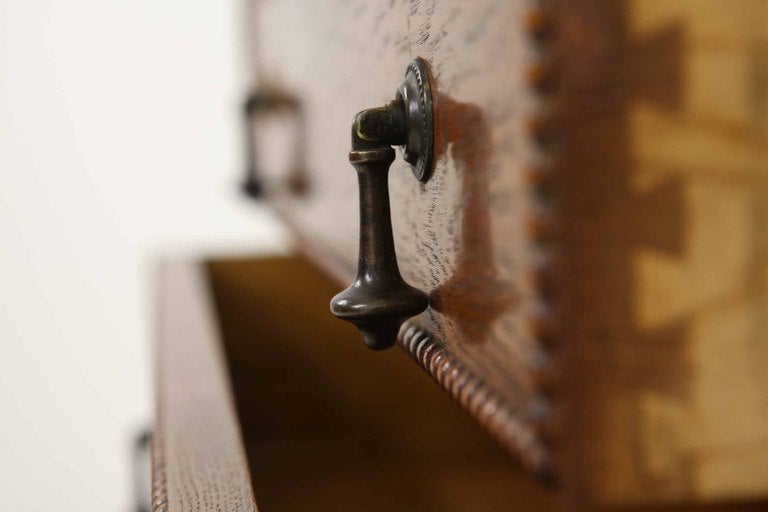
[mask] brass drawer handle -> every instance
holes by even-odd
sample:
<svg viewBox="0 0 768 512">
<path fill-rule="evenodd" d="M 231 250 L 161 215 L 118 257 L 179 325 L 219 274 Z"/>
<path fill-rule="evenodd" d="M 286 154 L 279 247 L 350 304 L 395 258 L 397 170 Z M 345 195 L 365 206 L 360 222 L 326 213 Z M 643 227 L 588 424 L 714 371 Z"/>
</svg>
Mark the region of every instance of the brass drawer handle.
<svg viewBox="0 0 768 512">
<path fill-rule="evenodd" d="M 381 107 L 365 110 L 357 114 L 352 124 L 350 161 L 357 171 L 360 199 L 360 237 L 358 266 L 356 276 L 352 284 L 332 299 L 331 310 L 337 317 L 351 322 L 361 330 L 366 345 L 373 350 L 387 349 L 394 344 L 401 324 L 407 319 L 424 311 L 429 304 L 427 295 L 404 281 L 399 271 L 395 252 L 390 213 L 388 182 L 389 167 L 396 157 L 392 146 L 403 146 L 403 158 L 413 165 L 414 176 L 421 181 L 428 181 L 431 172 L 433 153 L 433 120 L 431 92 L 424 60 L 416 59 L 409 65 L 404 79 L 397 91 L 396 99 Z"/>
</svg>

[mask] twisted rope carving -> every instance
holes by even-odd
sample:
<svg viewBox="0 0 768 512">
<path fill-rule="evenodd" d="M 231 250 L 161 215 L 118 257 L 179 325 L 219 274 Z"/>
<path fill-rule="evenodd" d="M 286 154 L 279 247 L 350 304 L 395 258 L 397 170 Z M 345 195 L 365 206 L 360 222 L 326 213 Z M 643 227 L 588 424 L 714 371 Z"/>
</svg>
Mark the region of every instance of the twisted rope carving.
<svg viewBox="0 0 768 512">
<path fill-rule="evenodd" d="M 420 366 L 484 428 L 494 440 L 521 462 L 524 467 L 536 474 L 544 481 L 551 481 L 551 470 L 548 452 L 541 442 L 533 426 L 524 423 L 511 407 L 490 389 L 481 378 L 459 363 L 443 344 L 433 339 L 428 332 L 411 322 L 406 322 L 400 332 L 398 341 Z"/>
</svg>

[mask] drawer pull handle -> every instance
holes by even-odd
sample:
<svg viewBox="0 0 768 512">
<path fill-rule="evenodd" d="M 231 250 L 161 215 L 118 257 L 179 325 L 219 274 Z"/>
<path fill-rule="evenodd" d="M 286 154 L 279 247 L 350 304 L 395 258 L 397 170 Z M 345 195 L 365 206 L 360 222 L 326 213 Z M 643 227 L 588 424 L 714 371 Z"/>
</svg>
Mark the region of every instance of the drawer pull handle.
<svg viewBox="0 0 768 512">
<path fill-rule="evenodd" d="M 258 164 L 257 151 L 253 130 L 255 121 L 258 117 L 282 112 L 290 114 L 295 117 L 299 132 L 296 137 L 296 147 L 294 153 L 297 160 L 294 164 L 291 174 L 287 180 L 288 187 L 291 192 L 298 194 L 303 193 L 306 186 L 306 182 L 304 174 L 304 116 L 302 106 L 298 98 L 286 91 L 270 87 L 261 87 L 248 94 L 243 105 L 243 133 L 245 137 L 245 145 L 246 157 L 245 174 L 240 186 L 243 193 L 252 198 L 259 199 L 264 195 L 265 187 Z"/>
<path fill-rule="evenodd" d="M 404 79 L 397 91 L 396 99 L 381 107 L 368 109 L 358 113 L 352 124 L 350 161 L 357 171 L 360 200 L 360 236 L 357 274 L 351 285 L 332 299 L 331 308 L 333 314 L 356 325 L 362 333 L 366 345 L 374 351 L 391 347 L 395 343 L 400 326 L 407 319 L 424 311 L 429 303 L 427 295 L 404 281 L 399 271 L 395 251 L 389 205 L 388 171 L 396 156 L 392 146 L 402 146 L 404 159 L 412 164 L 415 177 L 422 182 L 428 181 L 431 172 L 433 153 L 433 118 L 431 93 L 424 60 L 417 59 L 409 65 Z"/>
</svg>

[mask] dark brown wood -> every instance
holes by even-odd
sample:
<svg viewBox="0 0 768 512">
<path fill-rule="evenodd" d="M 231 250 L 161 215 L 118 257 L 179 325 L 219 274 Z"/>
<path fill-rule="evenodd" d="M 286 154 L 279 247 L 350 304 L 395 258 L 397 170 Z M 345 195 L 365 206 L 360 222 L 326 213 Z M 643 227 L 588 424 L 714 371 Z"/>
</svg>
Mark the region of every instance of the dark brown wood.
<svg viewBox="0 0 768 512">
<path fill-rule="evenodd" d="M 430 295 L 431 308 L 415 321 L 459 366 L 485 383 L 523 432 L 535 432 L 567 496 L 582 504 L 601 505 L 759 500 L 768 495 L 768 453 L 765 356 L 767 351 L 765 274 L 768 190 L 764 170 L 768 169 L 765 2 L 619 0 L 614 2 L 460 1 L 400 1 L 378 4 L 361 0 L 333 4 L 287 0 L 257 4 L 262 75 L 295 88 L 306 103 L 310 188 L 306 198 L 278 192 L 271 198 L 315 259 L 348 282 L 357 256 L 357 225 L 338 221 L 356 210 L 356 187 L 344 163 L 350 114 L 391 98 L 391 84 L 406 62 L 419 55 L 429 61 L 435 94 L 437 164 L 431 181 L 415 188 L 408 167 L 395 163 L 389 177 L 395 242 L 403 278 Z"/>
<path fill-rule="evenodd" d="M 390 178 L 392 207 L 398 263 L 407 282 L 430 293 L 431 309 L 416 322 L 435 336 L 468 372 L 482 377 L 504 408 L 498 417 L 514 417 L 526 432 L 539 432 L 552 409 L 551 400 L 539 390 L 540 375 L 547 371 L 548 353 L 539 341 L 546 323 L 539 320 L 548 306 L 540 300 L 535 276 L 540 275 L 548 254 L 527 237 L 531 219 L 538 211 L 528 197 L 526 175 L 520 171 L 539 157 L 526 129 L 529 118 L 537 112 L 536 93 L 515 70 L 536 60 L 528 51 L 533 49 L 523 26 L 528 7 L 508 2 L 477 4 L 395 3 L 385 9 L 361 1 L 329 12 L 322 3 L 282 2 L 259 7 L 259 33 L 265 69 L 273 69 L 290 85 L 306 92 L 304 98 L 314 106 L 308 117 L 310 175 L 313 184 L 308 196 L 299 199 L 288 194 L 273 194 L 272 200 L 313 250 L 313 254 L 337 270 L 352 269 L 358 255 L 356 222 L 345 222 L 357 208 L 354 178 L 345 169 L 346 140 L 331 132 L 332 125 L 346 129 L 350 113 L 391 98 L 392 87 L 413 55 L 425 57 L 431 64 L 436 126 L 436 168 L 431 180 L 415 187 L 408 164 L 396 160 Z M 296 45 L 289 55 L 272 54 L 293 31 L 326 41 L 313 47 Z M 305 68 L 307 58 L 324 70 L 321 84 Z M 351 41 L 375 41 L 375 56 Z M 493 55 L 505 55 L 511 65 L 499 65 Z M 325 102 L 328 97 L 344 98 L 341 102 Z"/>
<path fill-rule="evenodd" d="M 157 408 L 152 444 L 153 512 L 178 512 L 191 510 L 233 512 L 256 511 L 240 433 L 211 305 L 205 273 L 199 264 L 188 262 L 164 263 L 157 274 L 158 305 Z"/>
<path fill-rule="evenodd" d="M 537 512 L 566 510 L 544 487 L 535 484 L 501 449 L 419 369 L 401 349 L 373 353 L 360 343 L 358 330 L 328 315 L 327 296 L 338 286 L 310 264 L 294 257 L 249 260 L 215 260 L 208 265 L 213 288 L 253 482 L 260 509 L 272 512 L 285 510 L 382 511 L 403 510 L 496 512 L 510 509 Z M 458 385 L 456 366 L 443 371 L 435 366 L 436 376 L 446 384 Z M 442 360 L 424 353 L 422 344 L 419 358 L 437 364 Z M 493 401 L 488 399 L 484 414 L 491 417 Z M 296 321 L 296 311 L 301 312 L 302 321 Z"/>
</svg>

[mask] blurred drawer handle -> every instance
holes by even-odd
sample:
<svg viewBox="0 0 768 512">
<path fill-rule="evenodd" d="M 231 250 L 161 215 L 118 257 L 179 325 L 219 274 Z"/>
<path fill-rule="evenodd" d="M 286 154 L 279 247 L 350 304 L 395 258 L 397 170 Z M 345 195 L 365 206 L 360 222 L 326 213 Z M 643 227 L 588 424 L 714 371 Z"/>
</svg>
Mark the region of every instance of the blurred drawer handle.
<svg viewBox="0 0 768 512">
<path fill-rule="evenodd" d="M 258 199 L 264 195 L 265 186 L 262 174 L 259 168 L 256 142 L 254 136 L 254 123 L 258 117 L 281 112 L 286 112 L 295 116 L 298 132 L 295 137 L 294 156 L 295 160 L 290 174 L 287 178 L 287 184 L 290 191 L 297 195 L 304 194 L 306 187 L 306 181 L 304 164 L 305 124 L 303 109 L 300 101 L 297 97 L 286 91 L 272 87 L 261 87 L 249 93 L 243 105 L 243 132 L 245 139 L 246 160 L 244 178 L 241 184 L 241 189 L 248 196 Z"/>
</svg>

